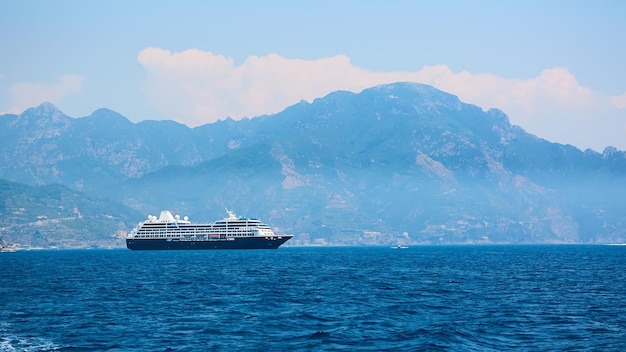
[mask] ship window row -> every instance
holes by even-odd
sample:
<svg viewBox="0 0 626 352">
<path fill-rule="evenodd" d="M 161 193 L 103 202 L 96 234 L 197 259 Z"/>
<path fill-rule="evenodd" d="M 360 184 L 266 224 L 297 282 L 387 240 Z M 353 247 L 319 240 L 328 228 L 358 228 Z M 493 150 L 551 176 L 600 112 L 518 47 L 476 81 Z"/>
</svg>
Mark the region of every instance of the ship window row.
<svg viewBox="0 0 626 352">
<path fill-rule="evenodd" d="M 147 232 L 141 232 L 136 235 L 137 237 L 144 236 L 170 237 L 174 238 L 178 237 L 182 235 L 218 235 L 239 236 L 246 236 L 250 237 L 255 235 L 254 232 L 231 232 L 227 233 L 221 232 L 213 232 L 209 233 L 205 232 L 193 232 L 151 232 L 145 233 Z"/>
<path fill-rule="evenodd" d="M 167 238 L 180 238 L 184 240 L 199 240 L 218 239 L 225 237 L 220 235 L 214 234 L 174 234 L 170 233 L 166 234 L 154 233 L 149 234 L 139 234 L 134 237 L 139 239 L 158 238 L 166 239 Z M 226 237 L 250 237 L 255 235 L 252 233 L 245 234 L 230 234 Z"/>
<path fill-rule="evenodd" d="M 139 227 L 141 228 L 150 228 L 154 229 L 173 228 L 232 228 L 230 229 L 239 228 L 248 228 L 265 227 L 269 227 L 268 225 L 260 222 L 254 223 L 238 223 L 216 224 L 198 224 L 194 223 L 184 224 L 179 224 L 171 223 L 167 224 L 163 223 L 159 224 L 144 224 Z"/>
<path fill-rule="evenodd" d="M 185 236 L 173 236 L 169 235 L 167 236 L 163 236 L 156 234 L 145 234 L 143 235 L 139 235 L 134 238 L 141 239 L 159 239 L 176 238 L 182 240 L 188 240 L 205 241 L 213 239 L 214 240 L 224 239 L 224 237 L 216 236 L 211 236 L 207 234 L 183 235 Z"/>
<path fill-rule="evenodd" d="M 183 230 L 178 230 L 172 229 L 168 231 L 158 230 L 141 230 L 137 233 L 136 237 L 141 238 L 154 238 L 158 237 L 167 238 L 176 238 L 182 235 L 224 235 L 239 237 L 244 236 L 254 236 L 255 232 L 250 230 L 244 231 L 211 231 L 209 232 L 205 231 Z"/>
<path fill-rule="evenodd" d="M 268 225 L 260 223 L 241 223 L 233 224 L 235 223 L 225 224 L 218 224 L 220 225 L 212 224 L 203 225 L 197 224 L 178 224 L 170 223 L 168 224 L 162 223 L 158 224 L 145 224 L 140 228 L 145 229 L 160 229 L 191 228 L 229 228 L 231 229 L 240 227 L 241 228 L 247 228 L 268 227 Z"/>
<path fill-rule="evenodd" d="M 193 228 L 172 228 L 164 229 L 166 228 L 156 229 L 147 229 L 143 228 L 138 231 L 141 233 L 145 233 L 164 232 L 162 233 L 171 232 L 185 232 L 189 233 L 204 232 L 214 232 L 233 233 L 238 232 L 236 233 L 254 232 L 257 228 L 249 228 L 235 229 L 231 228 L 227 229 L 223 228 L 212 228 L 214 229 L 208 228 L 199 229 Z M 262 230 L 267 230 L 265 229 L 259 229 Z"/>
<path fill-rule="evenodd" d="M 240 229 L 232 228 L 189 228 L 180 227 L 176 228 L 154 228 L 156 229 L 143 228 L 138 231 L 140 233 L 172 233 L 170 232 L 179 233 L 204 233 L 208 232 L 223 233 L 253 233 L 258 228 L 238 228 Z"/>
</svg>

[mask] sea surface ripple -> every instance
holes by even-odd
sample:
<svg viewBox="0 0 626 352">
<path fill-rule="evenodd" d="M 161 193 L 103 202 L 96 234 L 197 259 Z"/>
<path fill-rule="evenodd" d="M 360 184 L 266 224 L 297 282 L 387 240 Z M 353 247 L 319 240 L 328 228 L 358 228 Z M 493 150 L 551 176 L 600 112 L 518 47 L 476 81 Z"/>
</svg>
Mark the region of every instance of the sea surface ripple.
<svg viewBox="0 0 626 352">
<path fill-rule="evenodd" d="M 208 350 L 319 351 L 499 351 L 503 350 L 536 351 L 626 351 L 626 246 L 420 246 L 406 249 L 375 247 L 282 247 L 276 250 L 209 251 L 144 251 L 114 250 L 24 251 L 0 254 L 0 351 L 204 351 Z"/>
</svg>

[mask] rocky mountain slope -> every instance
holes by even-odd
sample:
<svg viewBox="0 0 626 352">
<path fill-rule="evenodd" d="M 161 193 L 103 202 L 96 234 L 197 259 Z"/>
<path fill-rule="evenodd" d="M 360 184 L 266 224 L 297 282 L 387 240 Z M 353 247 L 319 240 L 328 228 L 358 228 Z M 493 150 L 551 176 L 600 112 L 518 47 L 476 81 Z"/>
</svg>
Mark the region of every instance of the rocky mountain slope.
<svg viewBox="0 0 626 352">
<path fill-rule="evenodd" d="M 95 199 L 80 192 L 73 191 L 62 185 L 32 186 L 0 180 L 0 213 L 2 217 L 0 221 L 0 239 L 3 245 L 10 246 L 18 244 L 22 247 L 31 248 L 106 248 L 123 246 L 124 229 L 141 215 L 120 205 L 110 201 Z"/>
<path fill-rule="evenodd" d="M 486 111 L 462 102 L 456 97 L 423 84 L 401 83 L 373 87 L 358 94 L 339 91 L 309 103 L 301 102 L 277 114 L 236 121 L 228 120 L 191 129 L 170 121 L 147 121 L 136 124 L 109 110 L 101 109 L 88 117 L 76 119 L 66 116 L 48 103 L 16 115 L 0 116 L 0 177 L 32 185 L 61 184 L 98 198 L 125 204 L 134 211 L 153 214 L 166 208 L 196 220 L 214 220 L 222 216 L 224 206 L 246 216 L 256 216 L 275 226 L 277 230 L 296 234 L 292 244 L 383 245 L 394 243 L 446 244 L 451 243 L 602 243 L 626 241 L 626 210 L 621 201 L 626 194 L 626 154 L 609 146 L 601 153 L 546 141 L 510 124 L 505 114 L 497 110 Z"/>
</svg>

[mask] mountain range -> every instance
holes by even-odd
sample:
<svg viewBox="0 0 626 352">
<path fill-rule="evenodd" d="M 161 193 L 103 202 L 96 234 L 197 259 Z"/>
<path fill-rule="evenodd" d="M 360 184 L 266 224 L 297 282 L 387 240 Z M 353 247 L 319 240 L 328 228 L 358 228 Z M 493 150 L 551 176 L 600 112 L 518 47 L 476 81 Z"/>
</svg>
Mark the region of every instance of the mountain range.
<svg viewBox="0 0 626 352">
<path fill-rule="evenodd" d="M 626 242 L 626 153 L 609 146 L 601 152 L 550 142 L 511 124 L 504 112 L 493 109 L 486 111 L 432 87 L 413 83 L 397 83 L 373 87 L 358 93 L 337 91 L 310 103 L 303 101 L 279 113 L 235 121 L 228 119 L 193 128 L 171 121 L 146 121 L 134 123 L 112 110 L 100 109 L 85 118 L 69 118 L 49 102 L 17 114 L 0 115 L 0 217 L 0 237 L 5 243 L 46 247 L 123 247 L 122 235 L 137 222 L 165 208 L 195 221 L 211 221 L 223 217 L 225 207 L 239 214 L 261 218 L 279 232 L 294 233 L 291 245 L 480 244 L 485 243 L 619 243 Z"/>
</svg>

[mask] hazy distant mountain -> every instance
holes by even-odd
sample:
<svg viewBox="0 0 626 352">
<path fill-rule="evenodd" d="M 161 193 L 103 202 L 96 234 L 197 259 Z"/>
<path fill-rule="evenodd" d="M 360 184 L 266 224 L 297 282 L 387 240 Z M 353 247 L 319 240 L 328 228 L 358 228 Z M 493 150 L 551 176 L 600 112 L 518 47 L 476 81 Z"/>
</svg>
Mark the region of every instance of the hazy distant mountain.
<svg viewBox="0 0 626 352">
<path fill-rule="evenodd" d="M 0 115 L 0 177 L 33 185 L 57 182 L 97 197 L 108 197 L 147 215 L 166 208 L 196 220 L 213 220 L 223 215 L 225 206 L 243 215 L 259 217 L 282 231 L 295 233 L 292 244 L 487 243 L 572 243 L 623 242 L 626 238 L 626 206 L 622 205 L 626 190 L 626 154 L 609 146 L 603 153 L 548 142 L 510 124 L 505 114 L 497 110 L 484 111 L 475 106 L 462 103 L 457 97 L 421 84 L 399 83 L 375 87 L 356 94 L 339 91 L 309 103 L 299 103 L 277 114 L 236 121 L 228 120 L 191 129 L 170 121 L 133 123 L 116 113 L 102 108 L 87 118 L 71 119 L 47 103 L 18 115 Z"/>
</svg>

